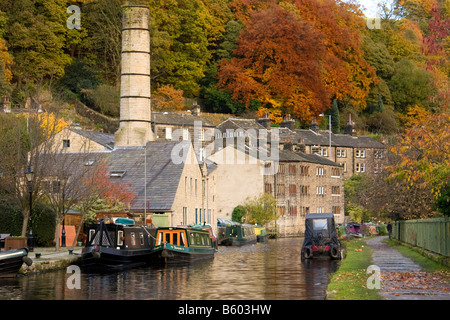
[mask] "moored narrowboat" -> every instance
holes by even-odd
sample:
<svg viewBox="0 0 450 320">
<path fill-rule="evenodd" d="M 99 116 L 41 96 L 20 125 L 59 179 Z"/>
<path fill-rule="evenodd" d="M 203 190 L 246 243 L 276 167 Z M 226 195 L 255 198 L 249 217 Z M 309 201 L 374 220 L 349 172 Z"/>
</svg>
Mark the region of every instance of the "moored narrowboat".
<svg viewBox="0 0 450 320">
<path fill-rule="evenodd" d="M 266 242 L 268 238 L 269 235 L 266 229 L 266 227 L 258 225 L 255 225 L 254 227 L 257 240 L 257 242 Z"/>
<path fill-rule="evenodd" d="M 117 270 L 140 266 L 150 262 L 155 242 L 156 228 L 145 226 L 136 226 L 134 220 L 126 218 L 117 218 L 111 223 L 107 223 L 103 218 L 98 225 L 88 227 L 88 237 L 85 248 L 82 251 L 82 261 L 81 266 L 86 269 L 97 271 L 104 271 Z"/>
<path fill-rule="evenodd" d="M 216 251 L 216 239 L 211 227 L 208 225 L 193 225 L 189 226 L 165 227 L 158 227 L 156 234 L 156 241 L 152 258 L 153 262 L 157 263 L 172 264 L 191 262 L 193 261 L 213 258 Z"/>
<path fill-rule="evenodd" d="M 15 277 L 18 273 L 23 264 L 26 263 L 29 267 L 32 263 L 32 259 L 28 257 L 28 248 L 23 248 L 21 249 L 16 249 L 5 251 L 0 252 L 0 277 Z"/>
<path fill-rule="evenodd" d="M 231 246 L 240 246 L 248 244 L 252 244 L 256 243 L 257 239 L 255 231 L 254 225 L 246 224 L 241 224 L 230 220 L 224 219 L 218 219 L 218 234 L 219 232 L 218 241 L 218 245 Z"/>
</svg>

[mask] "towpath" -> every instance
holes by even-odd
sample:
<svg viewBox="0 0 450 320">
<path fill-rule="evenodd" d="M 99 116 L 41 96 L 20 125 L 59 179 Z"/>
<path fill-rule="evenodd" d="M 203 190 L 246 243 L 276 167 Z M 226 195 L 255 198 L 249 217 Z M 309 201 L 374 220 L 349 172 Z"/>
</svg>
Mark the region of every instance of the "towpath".
<svg viewBox="0 0 450 320">
<path fill-rule="evenodd" d="M 450 285 L 447 272 L 434 272 L 432 273 L 423 271 L 421 267 L 408 258 L 404 256 L 397 250 L 382 242 L 388 236 L 381 236 L 368 239 L 366 242 L 373 250 L 372 263 L 380 268 L 381 274 L 381 286 L 380 293 L 386 300 L 450 300 Z"/>
</svg>

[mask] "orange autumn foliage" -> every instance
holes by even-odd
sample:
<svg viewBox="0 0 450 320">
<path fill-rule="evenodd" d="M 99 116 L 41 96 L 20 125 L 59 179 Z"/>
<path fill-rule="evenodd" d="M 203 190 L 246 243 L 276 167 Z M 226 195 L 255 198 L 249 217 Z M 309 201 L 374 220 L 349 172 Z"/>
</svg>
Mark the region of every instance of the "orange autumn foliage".
<svg viewBox="0 0 450 320">
<path fill-rule="evenodd" d="M 231 92 L 233 99 L 243 102 L 248 107 L 253 99 L 261 102 L 260 113 L 264 111 L 276 114 L 275 121 L 280 120 L 282 114 L 291 114 L 304 121 L 308 121 L 330 107 L 332 98 L 343 99 L 348 98 L 353 104 L 361 109 L 365 109 L 365 101 L 371 85 L 377 83 L 375 71 L 362 57 L 363 53 L 360 47 L 360 32 L 365 26 L 363 19 L 352 11 L 344 4 L 338 4 L 331 0 L 297 0 L 285 1 L 279 4 L 269 1 L 236 0 L 232 4 L 236 15 L 242 19 L 246 27 L 241 33 L 233 57 L 229 60 L 223 60 L 219 67 L 219 85 Z"/>
</svg>

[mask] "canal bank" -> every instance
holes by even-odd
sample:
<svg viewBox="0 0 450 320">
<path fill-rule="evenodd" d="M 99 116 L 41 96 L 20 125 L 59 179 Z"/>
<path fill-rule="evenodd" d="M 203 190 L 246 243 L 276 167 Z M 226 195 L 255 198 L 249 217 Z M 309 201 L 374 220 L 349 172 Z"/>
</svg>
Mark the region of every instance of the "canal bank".
<svg viewBox="0 0 450 320">
<path fill-rule="evenodd" d="M 409 254 L 399 252 L 401 248 L 392 247 L 385 242 L 387 237 L 380 236 L 361 239 L 354 239 L 350 241 L 342 241 L 346 248 L 347 256 L 331 279 L 327 289 L 326 300 L 414 300 L 450 300 L 450 269 L 444 266 L 435 264 L 424 257 L 411 259 Z M 374 266 L 379 272 L 378 279 L 374 271 Z"/>
<path fill-rule="evenodd" d="M 66 268 L 70 265 L 75 264 L 79 262 L 81 258 L 81 251 L 82 249 L 78 247 L 73 249 L 63 248 L 57 250 L 54 248 L 34 248 L 33 252 L 29 252 L 28 257 L 32 259 L 33 263 L 29 266 L 23 264 L 18 274 L 27 275 L 37 273 L 57 270 Z"/>
</svg>

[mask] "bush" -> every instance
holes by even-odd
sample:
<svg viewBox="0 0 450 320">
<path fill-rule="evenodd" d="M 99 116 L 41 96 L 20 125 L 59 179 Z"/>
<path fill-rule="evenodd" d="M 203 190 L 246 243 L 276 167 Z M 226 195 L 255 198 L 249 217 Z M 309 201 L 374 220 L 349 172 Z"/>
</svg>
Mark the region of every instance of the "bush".
<svg viewBox="0 0 450 320">
<path fill-rule="evenodd" d="M 245 208 L 241 205 L 239 205 L 235 207 L 232 212 L 232 221 L 234 221 L 239 223 L 243 223 L 243 219 L 245 216 Z"/>
<path fill-rule="evenodd" d="M 23 216 L 20 208 L 16 205 L 3 199 L 0 203 L 0 233 L 10 234 L 13 236 L 20 236 L 22 228 L 23 220 Z"/>
<path fill-rule="evenodd" d="M 33 233 L 35 241 L 35 245 L 40 246 L 51 246 L 55 237 L 56 221 L 56 216 L 52 209 L 48 205 L 42 204 L 36 204 L 33 211 Z"/>
</svg>

